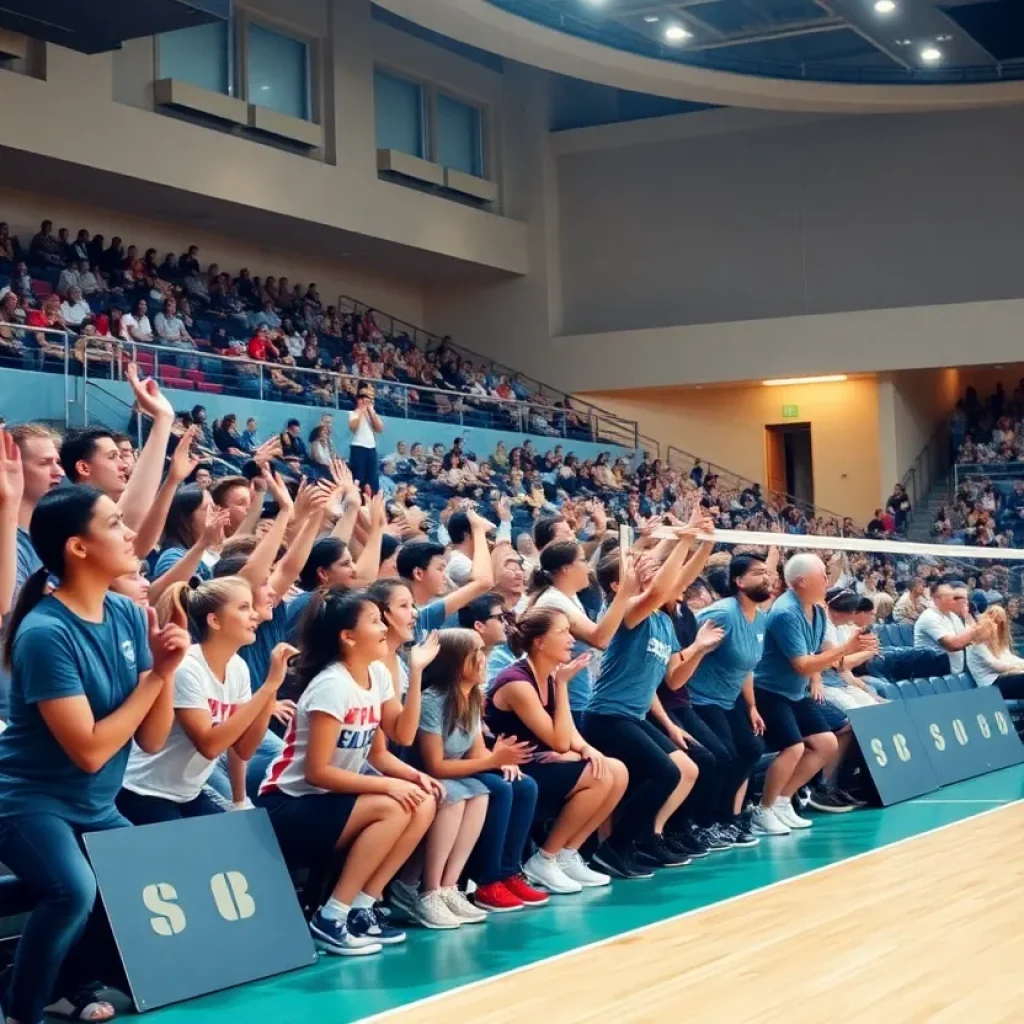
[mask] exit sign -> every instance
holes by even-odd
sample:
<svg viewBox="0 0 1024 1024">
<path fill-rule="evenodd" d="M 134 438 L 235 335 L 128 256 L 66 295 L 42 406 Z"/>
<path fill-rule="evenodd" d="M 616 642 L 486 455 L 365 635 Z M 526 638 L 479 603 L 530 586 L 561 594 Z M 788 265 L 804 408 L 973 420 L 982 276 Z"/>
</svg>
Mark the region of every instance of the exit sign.
<svg viewBox="0 0 1024 1024">
<path fill-rule="evenodd" d="M 797 418 L 799 414 L 799 410 L 797 405 L 782 405 L 782 414 L 783 418 Z"/>
</svg>

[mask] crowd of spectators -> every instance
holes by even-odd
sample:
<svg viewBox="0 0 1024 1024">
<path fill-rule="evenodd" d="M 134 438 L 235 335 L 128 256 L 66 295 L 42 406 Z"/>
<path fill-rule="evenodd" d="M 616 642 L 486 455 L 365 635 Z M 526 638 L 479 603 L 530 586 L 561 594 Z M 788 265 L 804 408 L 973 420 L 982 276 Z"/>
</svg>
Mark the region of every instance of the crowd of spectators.
<svg viewBox="0 0 1024 1024">
<path fill-rule="evenodd" d="M 45 221 L 26 247 L 0 223 L 0 365 L 63 371 L 64 353 L 59 338 L 26 328 L 66 331 L 75 338 L 71 367 L 79 371 L 87 360 L 90 375 L 119 375 L 127 356 L 120 347 L 127 342 L 162 346 L 159 377 L 166 386 L 344 408 L 353 408 L 359 381 L 375 380 L 382 412 L 553 436 L 592 440 L 595 424 L 566 397 L 549 404 L 533 391 L 521 375 L 504 373 L 468 358 L 446 338 L 424 352 L 407 333 L 385 334 L 373 309 L 350 313 L 322 300 L 316 284 L 290 283 L 286 277 L 254 277 L 246 267 L 232 275 L 215 264 L 201 265 L 198 245 L 178 255 L 124 244 L 121 237 L 106 239 L 81 228 L 72 242 L 66 227 L 54 234 L 52 221 Z M 149 368 L 151 356 L 139 360 Z"/>
<path fill-rule="evenodd" d="M 1001 381 L 987 398 L 982 400 L 974 387 L 968 387 L 963 398 L 957 404 L 950 420 L 951 445 L 957 464 L 989 464 L 1018 463 L 1024 461 L 1024 377 L 1011 394 L 1007 394 Z"/>
</svg>

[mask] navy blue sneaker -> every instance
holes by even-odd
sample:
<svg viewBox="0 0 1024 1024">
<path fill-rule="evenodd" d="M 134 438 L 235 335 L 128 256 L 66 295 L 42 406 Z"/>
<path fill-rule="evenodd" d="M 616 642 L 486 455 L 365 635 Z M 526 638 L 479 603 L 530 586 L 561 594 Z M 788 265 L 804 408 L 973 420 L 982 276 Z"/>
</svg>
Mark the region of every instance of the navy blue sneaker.
<svg viewBox="0 0 1024 1024">
<path fill-rule="evenodd" d="M 350 933 L 345 920 L 326 918 L 321 909 L 316 912 L 309 924 L 310 931 L 318 947 L 324 951 L 334 955 L 347 956 L 360 956 L 378 953 L 383 949 L 381 942 L 372 938 L 355 936 Z"/>
<path fill-rule="evenodd" d="M 347 924 L 349 934 L 354 937 L 363 938 L 384 945 L 397 945 L 406 941 L 406 932 L 390 923 L 390 913 L 379 903 L 370 908 L 354 908 L 349 912 Z"/>
</svg>

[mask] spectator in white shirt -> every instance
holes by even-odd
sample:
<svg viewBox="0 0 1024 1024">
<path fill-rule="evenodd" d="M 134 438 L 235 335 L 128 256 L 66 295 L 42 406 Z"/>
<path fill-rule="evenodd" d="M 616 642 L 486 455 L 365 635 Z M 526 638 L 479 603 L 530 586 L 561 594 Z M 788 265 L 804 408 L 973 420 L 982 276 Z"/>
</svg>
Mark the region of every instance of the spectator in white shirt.
<svg viewBox="0 0 1024 1024">
<path fill-rule="evenodd" d="M 76 263 L 72 263 L 68 267 L 61 271 L 57 287 L 58 294 L 64 299 L 69 295 L 72 288 L 81 287 L 81 278 L 80 265 Z"/>
<path fill-rule="evenodd" d="M 80 280 L 79 285 L 84 296 L 88 297 L 93 295 L 100 294 L 107 289 L 106 283 L 101 275 L 96 268 L 90 268 L 88 264 L 84 262 L 80 264 Z"/>
<path fill-rule="evenodd" d="M 446 528 L 452 547 L 445 571 L 445 578 L 448 589 L 454 591 L 468 584 L 472 578 L 474 542 L 472 527 L 468 514 L 461 510 L 454 513 L 447 522 Z M 503 503 L 501 507 L 501 523 L 497 530 L 496 543 L 504 542 L 511 545 L 511 512 L 510 505 Z"/>
<path fill-rule="evenodd" d="M 168 299 L 164 302 L 162 311 L 154 317 L 154 327 L 156 336 L 160 344 L 190 348 L 194 347 L 193 342 L 186 329 L 183 321 L 177 314 L 177 308 L 175 299 Z"/>
<path fill-rule="evenodd" d="M 61 305 L 61 314 L 63 319 L 68 326 L 77 329 L 92 317 L 92 309 L 83 297 L 81 289 L 76 285 L 71 288 L 67 298 Z"/>
<path fill-rule="evenodd" d="M 964 650 L 987 637 L 990 627 L 980 622 L 966 627 L 956 613 L 956 596 L 952 585 L 945 581 L 936 581 L 931 588 L 933 607 L 922 612 L 914 626 L 914 647 L 947 654 L 951 673 L 958 674 L 964 672 L 965 660 Z"/>
<path fill-rule="evenodd" d="M 147 314 L 148 309 L 146 301 L 142 298 L 136 305 L 134 314 L 130 313 L 125 315 L 121 320 L 122 336 L 125 340 L 153 344 L 153 333 L 151 324 Z"/>
<path fill-rule="evenodd" d="M 973 645 L 967 651 L 967 667 L 979 687 L 995 685 L 1007 700 L 1024 700 L 1024 660 L 1013 653 L 1007 612 L 1000 606 L 996 605 L 987 609 L 980 617 L 980 622 L 990 626 L 991 633 L 988 639 Z"/>
</svg>

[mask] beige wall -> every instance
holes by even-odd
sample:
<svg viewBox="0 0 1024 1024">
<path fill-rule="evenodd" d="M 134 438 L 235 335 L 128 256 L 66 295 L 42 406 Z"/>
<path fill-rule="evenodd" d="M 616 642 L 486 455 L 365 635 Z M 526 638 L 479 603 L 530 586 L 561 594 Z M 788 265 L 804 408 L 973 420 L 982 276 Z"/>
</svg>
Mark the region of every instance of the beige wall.
<svg viewBox="0 0 1024 1024">
<path fill-rule="evenodd" d="M 268 246 L 253 245 L 207 230 L 196 230 L 184 224 L 134 217 L 111 210 L 67 202 L 29 193 L 0 189 L 0 219 L 8 222 L 12 231 L 26 247 L 43 219 L 52 219 L 56 229 L 67 226 L 73 239 L 78 229 L 87 228 L 91 234 L 102 233 L 108 243 L 112 235 L 121 235 L 125 245 L 137 244 L 141 255 L 149 247 L 157 248 L 160 260 L 169 251 L 179 256 L 191 244 L 200 245 L 200 260 L 203 266 L 213 262 L 232 274 L 246 266 L 254 276 L 286 276 L 291 284 L 316 282 L 323 301 L 331 305 L 339 294 L 353 297 L 417 326 L 424 320 L 423 295 L 420 289 L 380 275 L 368 274 L 356 266 L 316 259 Z"/>
<path fill-rule="evenodd" d="M 857 379 L 841 383 L 768 388 L 760 385 L 708 389 L 670 388 L 609 392 L 589 392 L 580 397 L 639 422 L 641 431 L 659 439 L 663 446 L 670 443 L 750 479 L 765 482 L 765 425 L 809 421 L 811 428 L 815 502 L 820 508 L 864 522 L 871 517 L 882 491 L 878 417 L 878 385 L 874 379 Z M 783 405 L 797 405 L 798 417 L 786 420 L 782 415 Z"/>
</svg>

